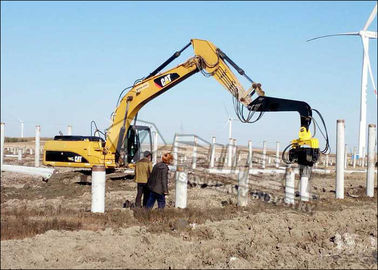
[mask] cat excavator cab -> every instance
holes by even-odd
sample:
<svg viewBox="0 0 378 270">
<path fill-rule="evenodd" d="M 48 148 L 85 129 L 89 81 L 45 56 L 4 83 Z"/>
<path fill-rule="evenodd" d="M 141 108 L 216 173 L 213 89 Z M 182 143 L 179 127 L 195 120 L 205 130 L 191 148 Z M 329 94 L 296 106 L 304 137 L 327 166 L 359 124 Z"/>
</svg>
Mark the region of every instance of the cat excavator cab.
<svg viewBox="0 0 378 270">
<path fill-rule="evenodd" d="M 128 130 L 125 142 L 122 148 L 123 152 L 120 157 L 122 159 L 128 164 L 132 164 L 136 162 L 140 159 L 143 158 L 142 153 L 146 151 L 152 152 L 152 148 L 151 131 L 148 126 L 136 125 L 131 125 Z"/>
<path fill-rule="evenodd" d="M 103 165 L 107 168 L 114 168 L 128 166 L 138 160 L 142 151 L 147 150 L 151 151 L 151 135 L 149 127 L 132 125 L 140 109 L 150 101 L 199 71 L 207 77 L 213 77 L 233 96 L 236 114 L 241 121 L 251 123 L 254 112 L 260 112 L 259 120 L 263 112 L 272 111 L 299 111 L 301 125 L 298 139 L 293 140 L 290 145 L 289 161 L 308 166 L 312 166 L 319 156 L 318 140 L 312 137 L 309 127 L 312 119 L 312 109 L 306 102 L 276 98 L 266 96 L 259 83 L 255 82 L 221 50 L 209 41 L 197 39 L 192 39 L 188 44 L 174 54 L 146 77 L 137 81 L 121 99 L 117 104 L 116 108 L 112 115 L 112 125 L 106 130 L 105 139 L 91 136 L 56 136 L 54 140 L 45 143 L 43 164 L 52 166 L 83 167 L 89 168 L 95 165 Z M 192 44 L 194 55 L 182 64 L 163 72 L 161 71 Z M 229 66 L 230 64 L 238 73 L 246 78 L 252 84 L 249 89 L 245 90 Z"/>
<path fill-rule="evenodd" d="M 91 154 L 91 150 L 96 151 L 101 151 L 105 146 L 105 141 L 103 138 L 96 136 L 55 136 L 53 141 L 46 141 L 44 153 L 43 163 L 50 166 L 61 167 L 91 167 L 91 158 L 96 155 Z M 127 132 L 126 138 L 119 152 L 118 157 L 120 167 L 133 164 L 143 157 L 142 154 L 145 151 L 151 151 L 152 145 L 151 131 L 149 126 L 137 125 L 130 125 Z M 73 151 L 69 151 L 68 148 L 73 149 Z"/>
</svg>

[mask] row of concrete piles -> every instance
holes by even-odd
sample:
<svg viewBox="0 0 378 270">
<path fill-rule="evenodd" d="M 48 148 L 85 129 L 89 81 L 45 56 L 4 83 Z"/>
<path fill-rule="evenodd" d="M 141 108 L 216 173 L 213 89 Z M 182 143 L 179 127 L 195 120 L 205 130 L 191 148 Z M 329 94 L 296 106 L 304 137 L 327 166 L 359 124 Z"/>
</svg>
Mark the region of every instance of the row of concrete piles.
<svg viewBox="0 0 378 270">
<path fill-rule="evenodd" d="M 214 169 L 220 166 L 229 169 L 238 167 L 243 158 L 247 160 L 243 163 L 243 167 L 246 163 L 251 170 L 252 168 L 252 162 L 259 163 L 261 169 L 265 169 L 269 165 L 274 165 L 275 168 L 279 168 L 281 160 L 280 157 L 280 143 L 276 141 L 276 148 L 274 157 L 267 155 L 267 142 L 263 141 L 263 148 L 261 153 L 253 155 L 252 141 L 248 141 L 248 152 L 239 150 L 235 139 L 230 138 L 229 142 L 226 146 L 216 143 L 216 137 L 212 137 L 212 142 L 208 143 L 203 140 L 203 142 L 207 143 L 210 149 L 208 159 L 209 160 L 208 169 Z M 187 150 L 188 146 L 192 147 L 192 151 L 189 155 L 191 159 L 191 169 L 197 169 L 198 154 L 199 156 L 198 149 L 201 148 L 198 143 L 201 139 L 195 135 L 177 135 L 176 133 L 173 144 L 173 151 L 174 161 L 173 165 L 175 168 L 178 164 L 183 163 L 187 160 L 187 155 L 184 154 L 180 156 L 178 151 L 181 149 Z M 192 137 L 193 141 L 189 143 L 181 140 L 186 137 Z M 221 153 L 217 154 L 218 149 Z M 226 153 L 223 152 L 225 148 Z"/>
<path fill-rule="evenodd" d="M 281 165 L 280 142 L 275 142 L 275 151 L 269 155 L 267 153 L 267 142 L 263 141 L 262 153 L 253 152 L 252 141 L 248 141 L 248 153 L 237 148 L 236 139 L 229 139 L 229 143 L 225 146 L 221 144 L 216 143 L 216 137 L 212 137 L 212 142 L 209 143 L 210 149 L 210 153 L 208 158 L 209 162 L 208 168 L 213 169 L 220 166 L 223 168 L 236 168 L 241 165 L 243 166 L 247 163 L 250 169 L 252 169 L 252 163 L 257 163 L 259 168 L 264 169 L 269 166 L 279 169 Z M 183 155 L 179 156 L 179 148 L 186 149 L 188 145 L 182 144 L 181 139 L 189 136 L 193 136 L 193 150 L 190 154 L 192 170 L 193 169 L 197 168 L 198 152 L 199 147 L 198 142 L 199 138 L 194 135 L 176 135 L 173 144 L 174 166 L 180 163 L 186 162 L 189 156 Z M 367 155 L 363 155 L 363 157 L 357 158 L 356 151 L 356 147 L 349 156 L 347 150 L 347 146 L 345 143 L 344 158 L 344 169 L 355 167 L 367 168 Z M 327 168 L 336 164 L 336 157 L 326 154 L 321 156 L 317 163 L 314 164 L 314 168 L 318 168 L 320 166 Z M 216 150 L 222 149 L 226 148 L 226 153 L 217 154 Z M 247 162 L 240 163 L 244 157 Z M 156 154 L 157 147 L 154 151 Z"/>
<path fill-rule="evenodd" d="M 21 147 L 4 147 L 4 157 L 16 158 L 19 160 L 17 161 L 22 161 L 23 159 L 26 155 L 31 155 L 35 154 L 33 148 Z M 43 149 L 40 149 L 40 154 L 43 154 Z M 38 163 L 37 166 L 35 167 L 38 167 Z"/>
<path fill-rule="evenodd" d="M 368 158 L 366 154 L 363 154 L 362 157 L 358 157 L 357 154 L 357 147 L 353 147 L 353 151 L 348 153 L 348 146 L 346 143 L 344 146 L 344 167 L 345 169 L 350 168 L 355 168 L 357 167 L 366 168 L 368 164 Z M 318 164 L 322 164 L 326 169 L 329 166 L 334 166 L 336 163 L 336 158 L 330 158 L 328 154 L 326 154 L 322 160 L 318 161 L 315 165 L 317 168 Z M 364 149 L 363 152 L 365 152 Z"/>
<path fill-rule="evenodd" d="M 336 147 L 336 199 L 344 199 L 344 172 L 346 162 L 345 145 L 345 120 L 337 120 L 337 125 L 336 132 L 337 130 Z M 369 197 L 374 197 L 374 176 L 376 172 L 375 169 L 376 160 L 375 162 L 376 154 L 376 125 L 372 124 L 368 124 L 368 143 L 367 160 L 366 183 L 366 195 Z"/>
<path fill-rule="evenodd" d="M 43 152 L 43 150 L 40 146 L 40 127 L 38 124 L 35 128 L 35 142 L 34 151 L 33 148 L 21 147 L 16 147 L 12 146 L 6 147 L 4 146 L 5 142 L 5 123 L 1 123 L 1 165 L 3 165 L 4 157 L 12 157 L 17 158 L 20 162 L 26 154 L 33 155 L 33 151 L 34 153 L 34 158 L 35 162 L 34 163 L 35 167 L 39 167 L 40 165 L 40 157 Z M 6 150 L 8 154 L 4 154 Z"/>
<path fill-rule="evenodd" d="M 174 167 L 176 169 L 175 178 L 176 183 L 175 198 L 175 208 L 187 208 L 187 193 L 188 171 L 184 165 L 178 163 L 178 157 L 179 139 L 176 134 L 173 145 Z M 344 194 L 344 177 L 343 172 L 345 165 L 344 121 L 338 119 L 337 126 L 337 143 L 336 166 L 336 198 L 343 198 Z M 92 170 L 92 212 L 104 213 L 105 209 L 105 167 L 101 166 L 95 166 Z M 250 140 L 248 143 L 248 150 L 247 165 L 240 166 L 238 172 L 238 181 L 237 196 L 238 206 L 243 207 L 247 206 L 249 198 L 249 176 L 252 165 L 252 144 Z M 376 129 L 375 125 L 369 125 L 369 132 L 368 165 L 366 185 L 366 194 L 370 197 L 374 197 L 374 177 L 375 139 Z M 286 167 L 285 182 L 285 198 L 284 200 L 286 204 L 295 204 L 295 169 L 289 165 Z M 300 196 L 300 200 L 305 202 L 310 200 L 309 186 L 310 186 L 311 167 L 305 166 L 299 166 L 300 182 L 299 192 Z M 191 169 L 197 169 L 197 151 L 199 138 L 194 135 L 184 135 L 187 136 L 194 136 L 192 148 L 193 153 L 192 158 Z M 235 154 L 236 145 L 235 140 L 230 141 L 227 147 L 227 158 L 225 162 L 230 168 L 232 165 L 231 159 Z M 210 148 L 210 157 L 209 168 L 215 167 L 215 154 L 216 140 L 213 136 Z M 157 159 L 157 134 L 153 132 L 153 162 L 156 163 Z M 265 169 L 266 145 L 264 141 L 262 154 L 263 158 L 261 165 Z M 276 162 L 275 166 L 278 168 L 280 163 L 279 158 L 279 142 L 276 145 Z"/>
<path fill-rule="evenodd" d="M 40 168 L 40 158 L 43 151 L 40 146 L 40 127 L 38 124 L 35 128 L 35 143 L 34 150 L 31 148 L 28 149 L 24 148 L 10 147 L 4 148 L 5 140 L 5 123 L 1 123 L 1 145 L 0 150 L 1 162 L 0 160 L 1 167 L 1 171 L 17 172 L 26 174 L 37 175 L 41 176 L 45 178 L 49 178 L 53 174 L 54 170 L 49 168 Z M 20 166 L 14 165 L 4 164 L 4 156 L 9 157 L 17 157 L 18 160 L 21 161 L 23 157 L 28 151 L 31 156 L 34 152 L 34 167 Z M 5 155 L 5 149 L 9 153 L 13 153 Z"/>
<path fill-rule="evenodd" d="M 340 199 L 344 198 L 344 169 L 346 166 L 346 161 L 344 131 L 344 120 L 337 120 L 337 142 L 336 165 L 336 198 Z M 105 168 L 95 166 L 92 171 L 92 212 L 105 212 Z M 173 153 L 175 158 L 176 172 L 176 207 L 181 208 L 186 208 L 187 202 L 187 173 L 182 166 L 177 166 L 178 154 L 178 138 L 176 135 L 173 146 Z M 248 148 L 247 165 L 241 167 L 238 171 L 238 182 L 237 197 L 239 206 L 246 206 L 248 202 L 248 178 L 252 165 L 253 150 L 251 141 L 248 141 Z M 366 194 L 370 197 L 374 197 L 374 167 L 376 136 L 376 126 L 371 124 L 369 127 L 369 136 L 367 164 L 368 166 L 366 180 Z M 285 202 L 289 204 L 294 204 L 295 189 L 294 188 L 294 180 L 295 172 L 289 165 L 286 170 L 285 185 Z M 300 185 L 300 197 L 302 201 L 307 201 L 310 199 L 309 188 L 309 179 L 311 172 L 310 167 L 300 166 L 299 171 L 301 176 Z M 230 139 L 227 149 L 227 155 L 224 163 L 229 167 L 237 165 L 236 152 L 236 139 Z M 40 126 L 36 126 L 35 147 L 35 167 L 39 167 L 39 163 L 41 151 L 40 146 Z M 209 169 L 214 168 L 216 159 L 216 140 L 213 136 L 210 148 L 210 158 Z M 192 162 L 191 169 L 196 169 L 197 157 L 198 137 L 194 135 Z M 157 133 L 153 132 L 153 162 L 156 163 L 157 159 Z M 1 125 L 1 164 L 3 169 L 4 137 L 4 122 Z M 261 164 L 263 170 L 266 166 L 266 141 L 264 141 L 262 153 Z M 276 142 L 275 167 L 278 168 L 280 164 L 279 147 L 279 142 Z M 21 149 L 17 149 L 18 159 L 22 151 Z M 7 148 L 6 150 L 15 152 L 15 148 Z M 23 167 L 21 171 L 26 172 L 28 167 L 18 166 Z M 31 148 L 28 153 L 32 154 Z"/>
<path fill-rule="evenodd" d="M 221 157 L 216 157 L 216 147 L 224 148 L 224 146 L 216 143 L 216 138 L 212 136 L 212 141 L 210 145 L 209 162 L 208 172 L 213 173 L 238 173 L 237 198 L 239 206 L 245 206 L 248 204 L 249 190 L 249 174 L 253 172 L 253 161 L 259 164 L 263 172 L 266 167 L 266 163 L 271 164 L 271 157 L 267 158 L 267 142 L 263 141 L 263 147 L 260 159 L 253 159 L 253 152 L 252 141 L 248 141 L 248 153 L 245 162 L 240 166 L 237 165 L 241 159 L 241 155 L 237 156 L 237 147 L 235 139 L 229 139 L 229 143 L 226 147 L 226 152 L 224 160 L 220 160 Z M 186 208 L 187 202 L 187 171 L 185 170 L 185 166 L 179 165 L 178 150 L 180 147 L 180 137 L 189 137 L 186 135 L 175 135 L 173 144 L 174 166 L 176 169 L 176 201 L 175 206 L 179 208 Z M 290 167 L 287 179 L 292 181 L 287 183 L 290 187 L 286 188 L 286 192 L 287 198 L 284 200 L 288 203 L 294 203 L 294 198 L 295 194 L 294 189 L 294 171 Z M 301 171 L 301 200 L 305 201 L 309 200 L 308 184 L 309 176 L 309 172 L 305 172 Z M 193 136 L 192 159 L 191 169 L 196 169 L 198 141 L 198 137 L 194 135 L 189 135 L 189 136 Z M 273 157 L 274 164 L 272 164 L 277 170 L 280 166 L 280 143 L 276 142 L 275 156 Z M 215 167 L 216 161 L 223 163 L 223 167 L 228 169 L 217 170 Z M 181 149 L 186 149 L 188 144 Z M 233 168 L 238 168 L 235 170 L 231 169 Z M 183 163 L 181 159 L 181 164 Z"/>
<path fill-rule="evenodd" d="M 344 138 L 344 120 L 337 120 L 337 150 L 335 162 L 336 162 L 336 177 L 335 181 L 336 189 L 335 196 L 340 199 L 344 198 L 344 169 L 348 166 L 346 149 L 347 149 Z M 375 153 L 376 143 L 376 125 L 370 124 L 368 130 L 368 148 L 366 160 L 367 169 L 366 174 L 366 194 L 369 198 L 374 196 Z M 248 176 L 252 168 L 252 142 L 248 141 L 248 147 L 247 166 L 243 169 L 241 166 L 238 172 L 238 201 L 240 206 L 246 205 L 247 196 L 243 196 L 248 193 Z M 183 168 L 179 166 L 176 175 L 176 200 L 178 203 L 175 207 L 186 208 L 186 181 L 187 175 Z M 312 168 L 307 166 L 299 165 L 300 180 L 299 193 L 301 201 L 309 201 L 311 196 L 309 191 L 310 189 L 310 179 Z M 294 204 L 295 192 L 294 184 L 295 182 L 295 170 L 289 164 L 286 169 L 285 182 L 285 202 L 289 204 Z M 223 165 L 228 168 L 235 166 L 234 162 L 237 160 L 235 156 L 236 148 L 236 140 L 230 139 L 227 149 L 227 155 Z M 209 169 L 215 168 L 215 160 L 216 138 L 213 136 L 210 148 L 210 154 Z M 196 154 L 198 139 L 194 137 L 192 169 L 196 169 L 197 152 Z M 261 168 L 265 170 L 266 164 L 266 141 L 264 141 L 263 146 L 261 164 Z M 175 161 L 175 166 L 177 166 L 178 148 L 178 139 L 176 134 L 174 141 L 173 150 Z M 275 167 L 279 169 L 280 161 L 279 142 L 276 143 Z M 354 152 L 351 165 L 356 168 L 356 156 Z M 363 168 L 365 161 L 364 157 L 359 160 L 359 165 Z M 326 154 L 325 163 L 326 166 L 330 163 Z M 224 170 L 218 173 L 224 173 Z"/>
</svg>

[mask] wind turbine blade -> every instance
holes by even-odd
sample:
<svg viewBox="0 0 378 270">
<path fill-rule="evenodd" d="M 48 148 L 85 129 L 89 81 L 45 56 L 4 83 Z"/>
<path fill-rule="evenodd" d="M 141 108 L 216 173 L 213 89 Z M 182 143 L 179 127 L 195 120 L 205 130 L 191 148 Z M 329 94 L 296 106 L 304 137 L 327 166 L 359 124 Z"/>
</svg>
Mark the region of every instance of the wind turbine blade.
<svg viewBox="0 0 378 270">
<path fill-rule="evenodd" d="M 333 34 L 327 35 L 316 37 L 305 41 L 307 42 L 318 39 L 327 37 L 336 36 L 351 35 L 359 35 L 359 33 L 357 32 L 345 32 L 347 33 L 343 33 Z"/>
<path fill-rule="evenodd" d="M 370 62 L 370 58 L 369 56 L 366 42 L 365 42 L 363 38 L 362 41 L 363 45 L 364 53 L 365 54 L 367 55 L 366 60 L 367 58 L 367 63 L 369 76 L 371 80 L 374 90 L 375 95 L 377 95 L 376 88 L 373 75 Z M 369 42 L 369 40 L 366 41 Z"/>
<path fill-rule="evenodd" d="M 371 31 L 363 31 L 364 36 L 375 39 L 377 39 L 377 32 Z"/>
<path fill-rule="evenodd" d="M 363 29 L 363 31 L 366 31 L 367 29 L 370 25 L 376 16 L 377 14 L 377 4 L 376 4 L 371 13 Z"/>
</svg>

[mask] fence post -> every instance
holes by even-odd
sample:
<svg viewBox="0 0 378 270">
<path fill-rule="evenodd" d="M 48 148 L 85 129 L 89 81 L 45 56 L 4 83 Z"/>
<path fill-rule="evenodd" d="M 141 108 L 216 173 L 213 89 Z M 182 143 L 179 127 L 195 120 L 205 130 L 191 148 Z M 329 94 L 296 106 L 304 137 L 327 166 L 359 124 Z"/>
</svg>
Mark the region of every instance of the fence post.
<svg viewBox="0 0 378 270">
<path fill-rule="evenodd" d="M 265 169 L 266 159 L 266 141 L 263 141 L 263 146 L 262 161 L 262 168 Z"/>
<path fill-rule="evenodd" d="M 233 154 L 233 162 L 232 162 L 234 167 L 238 166 L 237 165 L 238 160 L 237 155 L 237 148 L 236 139 L 233 139 L 232 154 L 233 152 L 232 156 Z"/>
<path fill-rule="evenodd" d="M 299 166 L 300 170 L 300 193 L 301 201 L 309 201 L 310 197 L 310 189 L 309 180 L 311 175 L 312 167 L 308 166 L 301 165 Z"/>
<path fill-rule="evenodd" d="M 197 157 L 197 148 L 198 140 L 197 136 L 194 136 L 194 140 L 193 153 L 192 165 L 192 169 L 196 169 Z"/>
<path fill-rule="evenodd" d="M 35 167 L 39 167 L 40 163 L 40 127 L 38 124 L 35 129 Z"/>
<path fill-rule="evenodd" d="M 18 161 L 21 161 L 22 159 L 22 150 L 20 147 L 18 150 Z"/>
<path fill-rule="evenodd" d="M 238 188 L 237 192 L 238 196 L 238 206 L 243 207 L 247 206 L 248 202 L 248 178 L 249 174 L 248 169 L 247 167 L 241 167 L 239 168 L 238 179 Z"/>
<path fill-rule="evenodd" d="M 376 130 L 376 125 L 372 124 L 368 124 L 368 147 L 367 156 L 368 162 L 367 166 L 366 187 L 366 195 L 369 197 L 374 197 L 374 172 L 375 168 L 374 164 L 375 158 L 375 150 Z"/>
<path fill-rule="evenodd" d="M 216 148 L 215 150 L 216 144 L 215 146 L 216 142 L 216 137 L 212 137 L 212 142 L 210 156 L 210 166 L 208 167 L 213 168 L 214 168 L 215 164 L 215 154 L 216 150 L 215 152 Z"/>
<path fill-rule="evenodd" d="M 248 142 L 248 166 L 250 171 L 252 168 L 252 159 L 253 155 L 252 142 L 250 139 Z"/>
<path fill-rule="evenodd" d="M 353 168 L 357 167 L 356 166 L 356 151 L 357 151 L 356 147 L 353 147 Z"/>
<path fill-rule="evenodd" d="M 174 158 L 173 162 L 173 166 L 177 166 L 178 153 L 176 152 L 178 151 L 177 146 L 177 135 L 176 133 L 174 137 L 173 148 L 173 158 Z"/>
<path fill-rule="evenodd" d="M 337 146 L 336 151 L 336 198 L 341 199 L 345 198 L 344 197 L 344 154 L 345 146 L 344 144 L 345 140 L 345 136 L 344 132 L 345 126 L 344 120 L 337 120 L 337 138 L 336 142 Z"/>
<path fill-rule="evenodd" d="M 231 138 L 229 138 L 228 150 L 227 165 L 227 166 L 231 168 L 232 166 L 232 149 L 233 139 Z"/>
<path fill-rule="evenodd" d="M 175 174 L 176 183 L 175 188 L 175 207 L 178 208 L 186 208 L 187 206 L 187 181 L 188 181 L 187 177 L 187 173 L 184 166 L 178 166 L 176 171 Z"/>
<path fill-rule="evenodd" d="M 286 169 L 285 180 L 285 203 L 290 204 L 294 204 L 295 202 L 295 174 L 289 163 Z"/>
<path fill-rule="evenodd" d="M 104 213 L 105 209 L 105 183 L 106 177 L 105 166 L 101 165 L 94 165 L 92 169 L 92 176 L 91 187 L 92 197 L 91 212 L 94 213 Z"/>
<path fill-rule="evenodd" d="M 364 167 L 364 163 L 365 153 L 365 147 L 362 147 L 362 156 L 359 157 L 359 165 L 360 167 Z"/>
</svg>

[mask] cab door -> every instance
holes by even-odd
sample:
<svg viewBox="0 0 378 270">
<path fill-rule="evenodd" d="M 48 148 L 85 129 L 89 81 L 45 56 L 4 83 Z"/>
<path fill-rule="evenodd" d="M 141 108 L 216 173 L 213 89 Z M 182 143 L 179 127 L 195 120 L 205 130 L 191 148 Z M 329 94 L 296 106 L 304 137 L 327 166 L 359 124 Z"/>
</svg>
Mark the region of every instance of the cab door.
<svg viewBox="0 0 378 270">
<path fill-rule="evenodd" d="M 152 151 L 152 140 L 150 128 L 146 126 L 131 125 L 128 130 L 124 146 L 125 158 L 124 160 L 127 160 L 127 163 L 134 163 L 140 160 L 143 156 L 143 151 Z"/>
</svg>

